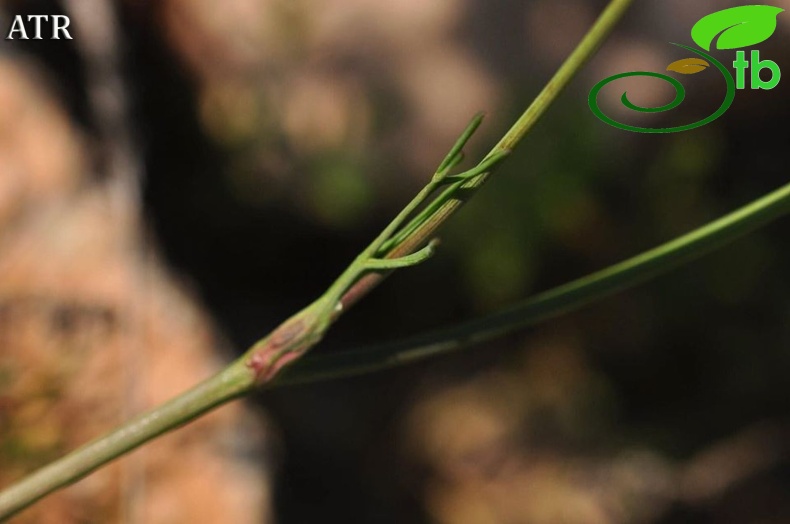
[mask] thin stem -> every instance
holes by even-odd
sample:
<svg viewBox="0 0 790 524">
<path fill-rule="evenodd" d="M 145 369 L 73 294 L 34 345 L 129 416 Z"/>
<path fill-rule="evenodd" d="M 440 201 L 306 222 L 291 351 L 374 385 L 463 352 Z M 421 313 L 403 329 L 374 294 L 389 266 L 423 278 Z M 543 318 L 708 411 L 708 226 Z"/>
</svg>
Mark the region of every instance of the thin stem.
<svg viewBox="0 0 790 524">
<path fill-rule="evenodd" d="M 790 184 L 781 188 L 729 214 L 683 236 L 615 265 L 534 296 L 505 310 L 457 326 L 398 342 L 333 355 L 310 357 L 285 370 L 272 385 L 285 385 L 352 376 L 394 367 L 462 349 L 523 328 L 541 321 L 576 309 L 666 272 L 682 263 L 725 245 L 771 221 L 790 213 Z"/>
<path fill-rule="evenodd" d="M 0 521 L 13 515 L 50 493 L 74 482 L 122 455 L 159 436 L 198 417 L 216 407 L 242 395 L 252 387 L 252 378 L 249 372 L 239 366 L 231 366 L 192 389 L 164 404 L 133 419 L 114 431 L 89 443 L 42 468 L 0 493 Z"/>
<path fill-rule="evenodd" d="M 582 40 L 522 115 L 483 160 L 481 164 L 492 157 L 499 155 L 505 155 L 515 148 L 541 118 L 563 90 L 599 47 L 630 6 L 633 0 L 612 0 Z M 400 232 L 391 240 L 383 245 L 388 249 L 387 258 L 396 258 L 412 252 L 426 242 L 444 222 L 464 204 L 488 178 L 492 171 L 488 171 L 465 181 L 455 182 L 449 186 Z M 341 300 L 342 309 L 347 309 L 372 290 L 385 278 L 387 274 L 377 274 L 364 277 L 348 290 Z M 448 155 L 440 167 L 447 165 Z"/>
<path fill-rule="evenodd" d="M 442 183 L 442 176 L 436 176 L 374 241 L 365 249 L 320 298 L 284 322 L 219 374 L 167 403 L 140 416 L 108 434 L 39 470 L 0 493 L 0 520 L 6 519 L 48 494 L 73 482 L 146 442 L 184 424 L 208 411 L 271 381 L 285 366 L 297 360 L 321 340 L 325 332 L 343 310 L 374 287 L 391 270 L 383 267 L 380 272 L 363 275 L 369 271 L 368 261 L 384 256 L 389 259 L 412 255 L 462 203 L 456 191 L 478 187 L 488 177 L 485 172 L 468 180 L 451 184 L 452 193 L 443 192 L 437 197 L 438 207 L 426 206 L 432 210 L 429 215 L 422 215 L 414 230 L 400 242 L 390 245 L 389 251 L 382 251 L 382 246 L 396 235 L 402 224 Z M 633 0 L 613 0 L 589 33 L 536 100 L 483 162 L 514 147 L 603 40 Z M 454 147 L 441 166 L 448 170 L 458 164 L 462 158 L 461 147 Z M 468 130 L 460 140 L 465 141 L 474 129 Z M 480 124 L 478 117 L 470 128 Z"/>
<path fill-rule="evenodd" d="M 612 0 L 582 40 L 523 114 L 489 153 L 486 158 L 513 150 L 535 125 L 577 73 L 601 45 L 605 39 L 630 6 L 633 0 Z M 461 207 L 464 203 L 487 179 L 490 173 L 484 173 L 458 186 L 463 196 L 456 198 L 447 198 L 434 213 L 410 234 L 399 246 L 399 252 L 411 250 L 425 242 L 454 213 Z"/>
</svg>

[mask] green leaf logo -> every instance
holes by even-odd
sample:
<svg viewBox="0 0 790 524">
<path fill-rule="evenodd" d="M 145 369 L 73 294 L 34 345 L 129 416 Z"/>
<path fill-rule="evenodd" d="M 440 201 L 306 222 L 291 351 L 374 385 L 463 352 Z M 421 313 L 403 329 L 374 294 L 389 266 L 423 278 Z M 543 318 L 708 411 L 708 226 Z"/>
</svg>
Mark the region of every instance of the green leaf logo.
<svg viewBox="0 0 790 524">
<path fill-rule="evenodd" d="M 716 43 L 717 49 L 734 49 L 756 45 L 766 40 L 775 32 L 777 25 L 777 16 L 785 9 L 763 5 L 751 5 L 731 8 L 716 12 L 706 16 L 697 22 L 692 29 L 691 36 L 695 43 L 709 52 L 714 39 L 721 34 Z"/>
</svg>

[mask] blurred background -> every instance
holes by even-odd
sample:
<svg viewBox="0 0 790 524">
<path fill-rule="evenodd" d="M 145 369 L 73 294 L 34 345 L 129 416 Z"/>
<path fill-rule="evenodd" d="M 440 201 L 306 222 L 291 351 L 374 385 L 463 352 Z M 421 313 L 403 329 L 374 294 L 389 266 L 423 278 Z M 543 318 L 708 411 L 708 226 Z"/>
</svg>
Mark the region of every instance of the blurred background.
<svg viewBox="0 0 790 524">
<path fill-rule="evenodd" d="M 0 482 L 1 486 L 200 380 L 318 295 L 423 184 L 475 111 L 489 115 L 467 152 L 477 159 L 505 132 L 590 26 L 606 2 L 595 0 L 403 0 L 396 2 L 353 0 L 160 0 L 2 0 L 0 25 L 6 33 L 15 14 L 68 14 L 73 40 L 0 41 Z M 790 252 L 786 219 L 652 282 L 518 334 L 454 355 L 360 378 L 269 390 L 208 416 L 39 503 L 14 521 L 43 523 L 394 522 L 473 524 L 524 523 L 790 523 L 790 465 L 787 376 L 790 365 Z M 786 183 L 789 102 L 786 80 L 772 91 L 739 91 L 730 112 L 706 128 L 673 135 L 639 135 L 605 126 L 586 107 L 589 88 L 606 76 L 625 71 L 659 71 L 687 54 L 668 42 L 689 43 L 695 21 L 731 2 L 637 2 L 618 29 L 494 178 L 443 230 L 440 252 L 430 262 L 394 275 L 340 321 L 316 352 L 343 351 L 468 319 L 610 264 L 695 228 Z M 659 127 L 696 121 L 716 110 L 725 94 L 722 79 L 709 71 L 684 79 L 688 100 L 672 113 L 640 117 L 619 112 L 616 99 L 626 87 L 635 103 L 660 106 L 674 95 L 658 82 L 625 83 L 601 94 L 603 108 L 620 119 Z M 781 14 L 777 34 L 759 46 L 761 57 L 790 68 L 790 15 Z M 734 58 L 731 51 L 716 54 L 725 65 Z"/>
</svg>

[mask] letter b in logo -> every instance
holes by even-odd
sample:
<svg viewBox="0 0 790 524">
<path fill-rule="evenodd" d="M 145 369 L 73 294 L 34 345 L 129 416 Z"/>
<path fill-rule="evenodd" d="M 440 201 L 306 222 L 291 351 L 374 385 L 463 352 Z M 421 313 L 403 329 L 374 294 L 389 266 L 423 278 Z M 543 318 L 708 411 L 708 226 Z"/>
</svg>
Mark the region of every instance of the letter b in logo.
<svg viewBox="0 0 790 524">
<path fill-rule="evenodd" d="M 736 70 L 736 81 L 738 89 L 744 89 L 746 81 L 746 71 L 751 65 L 751 89 L 757 89 L 770 90 L 774 88 L 779 84 L 781 77 L 781 72 L 779 67 L 774 61 L 768 60 L 760 60 L 760 54 L 758 49 L 751 52 L 751 62 L 747 61 L 745 51 L 738 51 L 736 60 L 732 63 Z M 762 79 L 761 72 L 767 69 L 770 73 L 770 77 L 767 81 Z"/>
</svg>

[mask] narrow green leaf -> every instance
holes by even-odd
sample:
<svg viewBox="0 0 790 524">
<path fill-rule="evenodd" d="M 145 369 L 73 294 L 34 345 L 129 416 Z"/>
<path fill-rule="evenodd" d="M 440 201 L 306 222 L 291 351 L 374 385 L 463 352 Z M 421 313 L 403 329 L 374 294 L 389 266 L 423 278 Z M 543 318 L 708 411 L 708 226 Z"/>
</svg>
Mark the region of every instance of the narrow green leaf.
<svg viewBox="0 0 790 524">
<path fill-rule="evenodd" d="M 737 49 L 758 44 L 768 39 L 775 32 L 777 25 L 777 17 L 784 9 L 772 6 L 760 5 L 750 5 L 726 9 L 706 16 L 697 22 L 692 29 L 691 36 L 695 43 L 709 52 L 714 40 L 719 35 L 716 45 L 716 49 Z"/>
<path fill-rule="evenodd" d="M 460 162 L 463 148 L 477 129 L 481 124 L 485 116 L 485 114 L 481 112 L 475 115 L 451 149 L 447 156 L 444 159 L 437 170 L 437 174 L 444 172 L 452 166 Z"/>
<path fill-rule="evenodd" d="M 460 180 L 467 180 L 491 171 L 499 163 L 510 154 L 509 149 L 492 153 L 481 161 L 478 165 L 464 172 L 458 174 L 445 177 L 441 182 L 454 183 Z"/>
<path fill-rule="evenodd" d="M 438 240 L 433 240 L 428 245 L 416 252 L 402 257 L 387 259 L 381 259 L 371 258 L 365 262 L 365 268 L 369 270 L 392 270 L 416 265 L 430 258 L 435 253 L 435 248 L 438 244 Z"/>
<path fill-rule="evenodd" d="M 445 329 L 403 340 L 361 349 L 305 358 L 279 375 L 274 385 L 296 384 L 364 374 L 415 362 L 431 357 L 456 351 L 500 336 L 577 309 L 617 292 L 644 282 L 729 243 L 775 220 L 790 214 L 790 183 L 720 218 L 682 236 L 607 268 L 533 296 L 495 313 Z"/>
</svg>

